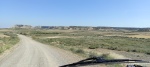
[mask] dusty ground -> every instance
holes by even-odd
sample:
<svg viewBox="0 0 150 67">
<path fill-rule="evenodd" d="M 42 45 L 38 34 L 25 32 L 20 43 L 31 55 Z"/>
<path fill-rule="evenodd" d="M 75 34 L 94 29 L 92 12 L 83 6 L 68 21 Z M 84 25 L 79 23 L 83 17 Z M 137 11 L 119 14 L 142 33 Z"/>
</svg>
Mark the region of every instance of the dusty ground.
<svg viewBox="0 0 150 67">
<path fill-rule="evenodd" d="M 20 35 L 19 36 L 19 37 L 21 40 L 18 47 L 9 54 L 4 57 L 1 57 L 0 62 L 0 67 L 58 67 L 58 66 L 66 64 L 75 62 L 81 60 L 81 57 L 78 56 L 67 51 L 54 47 L 42 44 L 35 41 L 27 37 Z"/>
<path fill-rule="evenodd" d="M 1 38 L 5 37 L 9 37 L 10 36 L 5 35 L 1 33 L 0 32 L 0 36 Z"/>
</svg>

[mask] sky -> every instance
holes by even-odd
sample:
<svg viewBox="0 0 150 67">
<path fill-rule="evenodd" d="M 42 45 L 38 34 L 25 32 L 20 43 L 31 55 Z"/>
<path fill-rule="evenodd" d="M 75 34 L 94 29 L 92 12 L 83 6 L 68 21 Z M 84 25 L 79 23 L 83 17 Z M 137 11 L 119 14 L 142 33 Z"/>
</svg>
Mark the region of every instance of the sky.
<svg viewBox="0 0 150 67">
<path fill-rule="evenodd" d="M 102 26 L 121 27 L 150 27 L 150 0 L 0 0 L 0 28 L 12 27 L 13 25 L 18 24 L 22 24 L 36 26 L 81 26 Z"/>
</svg>

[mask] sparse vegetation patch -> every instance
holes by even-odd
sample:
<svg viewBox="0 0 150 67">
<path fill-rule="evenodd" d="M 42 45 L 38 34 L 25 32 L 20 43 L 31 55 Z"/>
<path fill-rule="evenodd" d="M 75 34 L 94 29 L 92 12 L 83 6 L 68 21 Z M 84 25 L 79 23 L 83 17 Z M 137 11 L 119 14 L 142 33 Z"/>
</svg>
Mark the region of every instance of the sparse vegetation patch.
<svg viewBox="0 0 150 67">
<path fill-rule="evenodd" d="M 56 46 L 59 46 L 67 48 L 69 47 L 70 49 L 70 47 L 84 49 L 84 48 L 89 49 L 94 49 L 103 48 L 113 50 L 123 51 L 132 52 L 138 52 L 142 53 L 149 54 L 150 49 L 149 49 L 150 47 L 149 42 L 150 44 L 150 39 L 140 38 L 126 37 L 126 34 L 136 34 L 137 36 L 137 33 L 128 33 L 122 32 L 122 33 L 120 32 L 116 33 L 118 32 L 113 33 L 112 31 L 112 35 L 116 34 L 120 34 L 123 36 L 105 36 L 106 33 L 110 35 L 111 35 L 111 32 L 105 32 L 105 35 L 104 32 L 99 31 L 95 32 L 97 31 L 78 31 L 66 32 L 50 31 L 52 32 L 46 31 L 30 31 L 30 34 L 28 35 L 32 36 L 32 38 L 41 42 L 44 43 Z M 47 38 L 49 37 L 57 37 L 55 38 Z M 63 36 L 67 36 L 68 37 L 63 37 Z"/>
<path fill-rule="evenodd" d="M 8 37 L 0 37 L 0 53 L 1 53 L 10 48 L 18 42 L 19 42 L 19 40 L 16 34 L 14 34 L 11 32 L 3 32 L 2 34 Z"/>
</svg>

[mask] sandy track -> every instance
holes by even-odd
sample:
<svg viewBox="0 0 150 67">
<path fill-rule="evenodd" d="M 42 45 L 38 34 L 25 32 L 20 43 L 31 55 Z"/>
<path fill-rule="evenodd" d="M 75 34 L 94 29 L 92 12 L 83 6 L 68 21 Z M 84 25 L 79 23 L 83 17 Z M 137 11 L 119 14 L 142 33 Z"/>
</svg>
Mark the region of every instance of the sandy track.
<svg viewBox="0 0 150 67">
<path fill-rule="evenodd" d="M 19 38 L 22 40 L 19 42 L 19 46 L 6 56 L 5 57 L 0 59 L 0 67 L 58 67 L 58 66 L 66 64 L 75 62 L 81 60 L 81 57 L 78 56 L 67 51 L 51 46 L 42 44 L 33 40 L 32 39 L 22 35 L 19 35 Z"/>
</svg>

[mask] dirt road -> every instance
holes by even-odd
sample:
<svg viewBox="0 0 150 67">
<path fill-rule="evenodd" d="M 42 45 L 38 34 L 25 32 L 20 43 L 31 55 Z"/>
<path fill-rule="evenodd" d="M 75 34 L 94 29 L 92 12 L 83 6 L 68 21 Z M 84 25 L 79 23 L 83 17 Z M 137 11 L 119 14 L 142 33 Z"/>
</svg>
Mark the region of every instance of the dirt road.
<svg viewBox="0 0 150 67">
<path fill-rule="evenodd" d="M 0 59 L 0 67 L 58 67 L 58 66 L 66 64 L 75 62 L 80 60 L 82 58 L 78 56 L 67 51 L 51 46 L 42 44 L 31 39 L 31 38 L 21 35 L 19 35 L 20 40 L 21 39 L 19 43 L 19 46 L 17 47 L 10 53 L 4 57 Z"/>
</svg>

